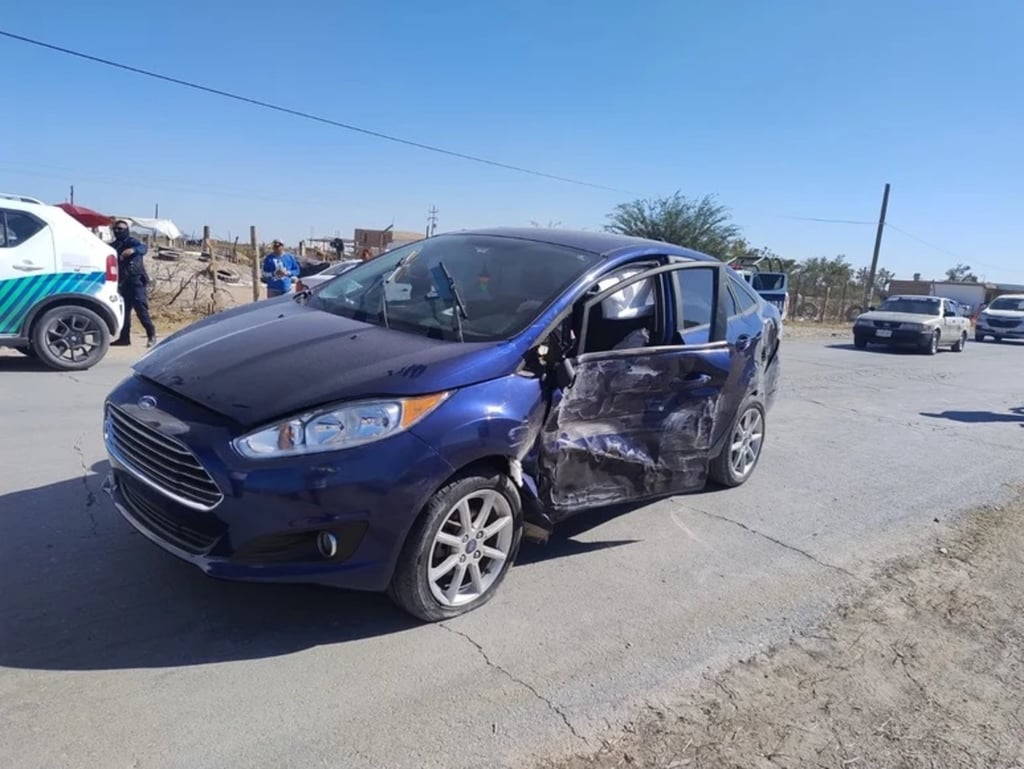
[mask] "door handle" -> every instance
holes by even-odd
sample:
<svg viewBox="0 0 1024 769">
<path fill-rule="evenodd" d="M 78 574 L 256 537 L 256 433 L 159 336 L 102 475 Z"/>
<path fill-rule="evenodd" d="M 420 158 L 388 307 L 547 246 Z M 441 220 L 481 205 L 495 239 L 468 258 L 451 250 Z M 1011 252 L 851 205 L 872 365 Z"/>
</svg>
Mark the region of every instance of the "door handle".
<svg viewBox="0 0 1024 769">
<path fill-rule="evenodd" d="M 742 351 L 748 348 L 752 339 L 748 334 L 743 334 L 738 336 L 735 343 L 735 346 L 738 351 Z"/>
<path fill-rule="evenodd" d="M 26 272 L 38 271 L 44 269 L 42 266 L 38 266 L 31 264 L 15 264 L 11 266 L 13 269 L 21 271 Z"/>
<path fill-rule="evenodd" d="M 690 374 L 683 378 L 683 384 L 685 388 L 695 388 L 705 385 L 711 381 L 710 375 L 701 373 L 699 374 Z"/>
</svg>

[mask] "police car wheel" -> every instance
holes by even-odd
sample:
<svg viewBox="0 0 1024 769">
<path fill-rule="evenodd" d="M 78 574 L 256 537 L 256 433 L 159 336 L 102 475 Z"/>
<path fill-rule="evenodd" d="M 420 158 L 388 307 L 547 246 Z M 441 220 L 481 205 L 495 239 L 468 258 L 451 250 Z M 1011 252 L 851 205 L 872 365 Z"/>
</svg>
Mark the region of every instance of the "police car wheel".
<svg viewBox="0 0 1024 769">
<path fill-rule="evenodd" d="M 110 344 L 110 333 L 105 321 L 95 312 L 89 308 L 73 305 L 55 307 L 42 314 L 33 325 L 31 344 L 37 358 L 51 368 L 66 371 L 89 369 L 105 356 Z"/>
</svg>

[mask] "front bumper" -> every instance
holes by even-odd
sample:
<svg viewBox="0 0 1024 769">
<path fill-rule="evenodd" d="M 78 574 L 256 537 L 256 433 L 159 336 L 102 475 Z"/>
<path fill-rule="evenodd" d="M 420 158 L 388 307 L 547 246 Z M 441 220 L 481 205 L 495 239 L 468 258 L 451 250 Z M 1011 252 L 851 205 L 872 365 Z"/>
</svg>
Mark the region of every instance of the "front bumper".
<svg viewBox="0 0 1024 769">
<path fill-rule="evenodd" d="M 928 345 L 931 337 L 934 333 L 934 329 L 927 328 L 922 330 L 898 329 L 883 329 L 870 326 L 866 327 L 855 327 L 853 332 L 855 339 L 864 341 L 873 344 L 881 344 L 893 346 L 912 347 L 924 347 Z M 878 332 L 883 332 L 880 336 Z"/>
<path fill-rule="evenodd" d="M 409 527 L 431 494 L 451 475 L 454 469 L 421 440 L 408 432 L 348 451 L 253 463 L 235 454 L 228 442 L 237 433 L 222 417 L 133 376 L 112 392 L 107 403 L 137 417 L 144 413 L 147 426 L 187 448 L 209 474 L 224 497 L 209 509 L 195 509 L 153 483 L 153 474 L 131 460 L 108 425 L 104 430 L 111 471 L 104 486 L 120 514 L 149 540 L 213 577 L 247 581 L 313 583 L 354 589 L 381 590 L 387 586 Z M 338 547 L 332 557 L 324 557 L 315 545 L 321 531 L 334 534 Z M 131 409 L 147 394 L 159 405 L 144 412 Z"/>
<path fill-rule="evenodd" d="M 975 329 L 975 333 L 979 335 L 989 336 L 1012 339 L 1024 339 L 1024 325 L 1015 325 L 1011 327 L 1000 327 L 979 320 L 976 324 Z"/>
</svg>

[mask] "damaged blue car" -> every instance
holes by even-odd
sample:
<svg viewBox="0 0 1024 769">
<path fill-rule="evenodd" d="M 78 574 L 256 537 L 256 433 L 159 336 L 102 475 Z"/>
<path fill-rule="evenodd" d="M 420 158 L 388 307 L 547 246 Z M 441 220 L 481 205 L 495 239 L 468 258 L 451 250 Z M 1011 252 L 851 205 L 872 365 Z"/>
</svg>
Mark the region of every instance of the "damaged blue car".
<svg viewBox="0 0 1024 769">
<path fill-rule="evenodd" d="M 585 510 L 700 490 L 709 482 L 734 487 L 750 479 L 764 448 L 766 416 L 779 387 L 781 322 L 777 309 L 763 301 L 739 275 L 716 259 L 672 245 L 604 233 L 497 229 L 441 235 L 395 249 L 308 291 L 226 311 L 170 336 L 141 359 L 105 402 L 104 435 L 112 469 L 105 485 L 121 515 L 150 541 L 217 578 L 318 584 L 387 592 L 401 607 L 422 620 L 439 621 L 479 607 L 499 589 L 524 537 L 543 541 L 559 521 Z"/>
</svg>

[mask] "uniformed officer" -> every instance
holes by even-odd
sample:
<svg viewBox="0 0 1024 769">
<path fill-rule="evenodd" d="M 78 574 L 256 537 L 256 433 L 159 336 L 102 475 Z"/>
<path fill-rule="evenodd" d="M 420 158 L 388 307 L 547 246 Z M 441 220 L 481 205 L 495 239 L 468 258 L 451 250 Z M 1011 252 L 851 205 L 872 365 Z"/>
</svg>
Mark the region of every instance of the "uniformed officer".
<svg viewBox="0 0 1024 769">
<path fill-rule="evenodd" d="M 118 289 L 124 301 L 125 309 L 124 322 L 119 339 L 112 344 L 124 346 L 131 344 L 131 315 L 134 310 L 147 335 L 147 347 L 152 347 L 156 342 L 156 331 L 150 316 L 146 289 L 149 279 L 143 259 L 148 247 L 136 238 L 131 236 L 128 223 L 123 220 L 119 220 L 113 225 L 114 241 L 112 245 L 118 256 Z"/>
</svg>

